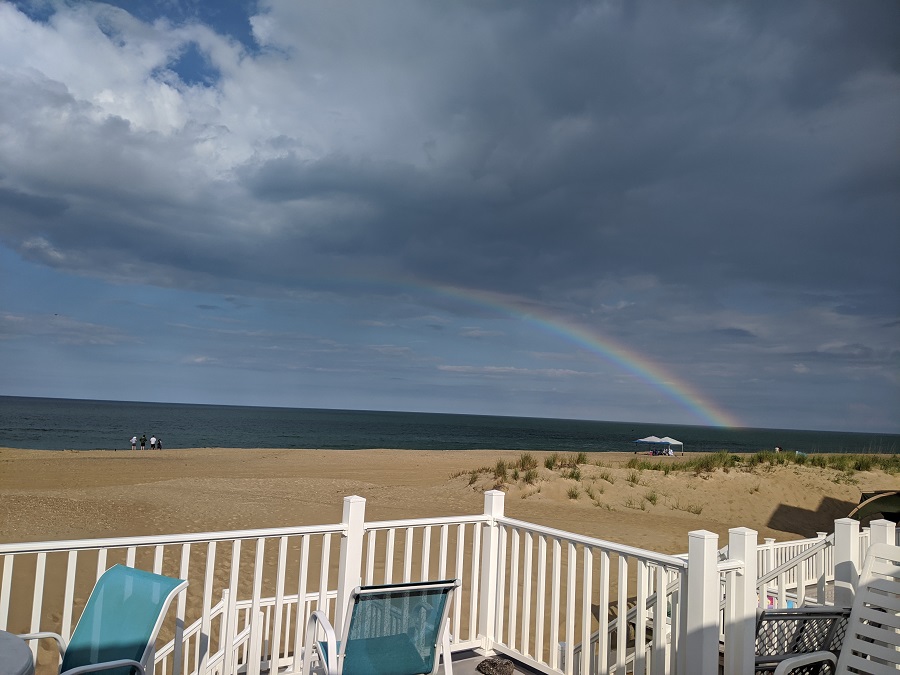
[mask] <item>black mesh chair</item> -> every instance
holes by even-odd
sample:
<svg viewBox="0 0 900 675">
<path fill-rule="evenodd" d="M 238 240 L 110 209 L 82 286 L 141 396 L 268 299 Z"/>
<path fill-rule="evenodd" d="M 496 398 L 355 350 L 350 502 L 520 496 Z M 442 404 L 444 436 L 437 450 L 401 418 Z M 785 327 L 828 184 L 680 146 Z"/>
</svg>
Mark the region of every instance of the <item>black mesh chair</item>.
<svg viewBox="0 0 900 675">
<path fill-rule="evenodd" d="M 777 666 L 785 659 L 807 653 L 827 651 L 837 654 L 840 650 L 846 630 L 850 609 L 830 607 L 806 607 L 794 609 L 764 610 L 758 615 L 755 654 L 755 674 L 760 675 L 774 672 Z M 802 675 L 824 675 L 833 673 L 828 662 L 809 665 Z"/>
</svg>

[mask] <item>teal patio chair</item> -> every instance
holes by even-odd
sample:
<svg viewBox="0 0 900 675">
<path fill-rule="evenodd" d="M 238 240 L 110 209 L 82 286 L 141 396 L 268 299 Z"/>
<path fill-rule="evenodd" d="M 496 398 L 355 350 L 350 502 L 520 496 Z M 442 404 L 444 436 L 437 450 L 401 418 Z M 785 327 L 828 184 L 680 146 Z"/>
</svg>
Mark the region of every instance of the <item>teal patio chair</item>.
<svg viewBox="0 0 900 675">
<path fill-rule="evenodd" d="M 457 580 L 356 587 L 352 592 L 345 617 L 345 627 L 340 640 L 336 638 L 335 632 L 324 612 L 314 611 L 307 624 L 303 666 L 303 675 L 426 675 L 437 673 L 441 654 L 444 659 L 444 672 L 451 675 L 450 638 L 447 624 L 450 602 L 454 591 L 461 584 Z"/>
<path fill-rule="evenodd" d="M 58 634 L 47 632 L 19 635 L 25 640 L 52 638 L 56 640 L 61 656 L 60 675 L 83 675 L 96 672 L 105 675 L 127 675 L 152 673 L 152 660 L 157 635 L 172 599 L 187 587 L 188 582 L 116 564 L 106 571 L 98 580 L 93 589 L 68 643 Z"/>
</svg>

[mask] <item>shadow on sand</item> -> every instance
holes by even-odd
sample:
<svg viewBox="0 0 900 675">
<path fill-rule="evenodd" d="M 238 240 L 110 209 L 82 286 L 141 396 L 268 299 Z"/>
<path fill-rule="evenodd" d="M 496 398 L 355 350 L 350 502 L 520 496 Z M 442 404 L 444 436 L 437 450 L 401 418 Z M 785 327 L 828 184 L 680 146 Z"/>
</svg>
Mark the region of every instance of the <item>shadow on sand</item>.
<svg viewBox="0 0 900 675">
<path fill-rule="evenodd" d="M 808 509 L 783 504 L 778 506 L 773 513 L 768 523 L 769 527 L 773 529 L 796 534 L 806 537 L 814 537 L 818 531 L 831 532 L 834 528 L 834 520 L 846 517 L 857 505 L 856 503 L 825 496 L 821 501 L 817 509 Z"/>
</svg>

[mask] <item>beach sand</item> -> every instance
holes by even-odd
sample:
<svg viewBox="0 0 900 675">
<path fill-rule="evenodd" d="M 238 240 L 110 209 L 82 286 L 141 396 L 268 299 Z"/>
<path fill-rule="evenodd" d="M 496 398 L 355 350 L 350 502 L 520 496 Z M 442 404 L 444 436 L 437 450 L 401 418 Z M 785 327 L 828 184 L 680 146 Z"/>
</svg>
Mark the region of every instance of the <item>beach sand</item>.
<svg viewBox="0 0 900 675">
<path fill-rule="evenodd" d="M 335 523 L 341 520 L 343 496 L 358 495 L 366 498 L 366 520 L 378 520 L 481 513 L 484 491 L 497 485 L 493 470 L 500 458 L 512 466 L 522 457 L 519 451 L 424 451 L 390 450 L 340 451 L 203 448 L 154 451 L 37 451 L 0 448 L 0 542 L 32 541 L 212 531 Z M 833 530 L 833 519 L 845 516 L 859 502 L 861 489 L 897 488 L 898 476 L 876 471 L 848 473 L 796 465 L 703 473 L 628 469 L 624 465 L 636 456 L 630 453 L 589 453 L 590 464 L 579 466 L 580 480 L 568 479 L 569 467 L 552 471 L 544 467 L 545 452 L 533 452 L 538 464 L 536 483 L 529 484 L 507 472 L 505 509 L 507 516 L 665 553 L 685 553 L 689 531 L 703 529 L 718 533 L 724 546 L 729 528 L 745 525 L 758 531 L 761 538 L 795 539 Z M 697 458 L 695 452 L 684 457 L 643 459 L 666 465 Z"/>
</svg>

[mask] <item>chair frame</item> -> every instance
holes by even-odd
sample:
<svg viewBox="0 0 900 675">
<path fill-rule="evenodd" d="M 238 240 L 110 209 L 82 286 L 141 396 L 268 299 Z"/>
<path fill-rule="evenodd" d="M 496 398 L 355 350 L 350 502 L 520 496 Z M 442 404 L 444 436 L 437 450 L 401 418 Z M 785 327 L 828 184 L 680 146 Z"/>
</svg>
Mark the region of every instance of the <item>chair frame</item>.
<svg viewBox="0 0 900 675">
<path fill-rule="evenodd" d="M 845 632 L 850 609 L 835 607 L 808 607 L 765 610 L 759 613 L 757 621 L 755 662 L 754 670 L 756 674 L 773 672 L 782 661 L 803 654 L 828 650 L 835 654 L 839 651 Z"/>
<path fill-rule="evenodd" d="M 156 640 L 172 600 L 188 587 L 188 581 L 180 579 L 180 583 L 171 590 L 161 604 L 160 610 L 140 660 L 123 659 L 79 666 L 60 672 L 59 675 L 80 675 L 97 671 L 110 670 L 125 667 L 132 667 L 141 675 L 146 675 L 150 660 L 155 651 Z M 59 651 L 61 668 L 68 646 L 66 640 L 58 633 L 44 631 L 18 635 L 22 640 L 35 640 L 50 638 L 56 642 Z M 89 605 L 100 583 L 101 575 L 91 592 L 85 607 Z M 112 569 L 126 567 L 121 565 L 115 565 L 106 571 L 104 575 Z M 78 628 L 77 623 L 73 635 Z M 129 567 L 125 569 L 134 569 Z"/>
<path fill-rule="evenodd" d="M 841 649 L 837 657 L 832 651 L 820 651 L 791 657 L 781 662 L 775 670 L 775 675 L 786 675 L 795 669 L 814 664 L 828 662 L 834 672 L 840 675 L 850 672 L 849 668 L 854 668 L 853 672 L 890 673 L 897 673 L 900 668 L 900 565 L 900 546 L 885 544 L 875 544 L 869 548 L 857 586 Z M 882 647 L 878 643 L 887 644 L 888 648 Z M 897 645 L 893 650 L 889 645 Z"/>
<path fill-rule="evenodd" d="M 449 626 L 448 626 L 449 610 L 454 591 L 462 584 L 458 578 L 453 580 L 432 581 L 366 586 L 358 586 L 351 592 L 344 620 L 341 639 L 338 640 L 334 629 L 326 614 L 318 609 L 311 614 L 307 623 L 303 659 L 303 675 L 322 673 L 326 675 L 343 675 L 344 656 L 347 648 L 353 608 L 358 596 L 377 594 L 406 593 L 411 591 L 424 590 L 447 589 L 448 596 L 443 606 L 443 612 L 437 624 L 438 628 L 435 657 L 431 675 L 438 671 L 442 656 L 445 675 L 452 675 Z M 321 646 L 316 637 L 318 627 L 323 630 L 325 654 L 321 654 Z M 318 664 L 315 668 L 312 664 L 315 659 Z"/>
</svg>

